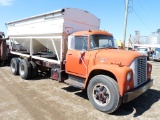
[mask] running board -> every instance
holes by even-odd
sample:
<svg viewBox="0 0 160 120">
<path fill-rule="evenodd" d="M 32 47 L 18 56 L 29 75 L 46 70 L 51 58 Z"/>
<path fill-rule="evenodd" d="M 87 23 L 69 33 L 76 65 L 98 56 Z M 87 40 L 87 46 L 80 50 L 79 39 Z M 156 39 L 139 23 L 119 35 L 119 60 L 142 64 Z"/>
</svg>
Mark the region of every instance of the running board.
<svg viewBox="0 0 160 120">
<path fill-rule="evenodd" d="M 84 89 L 84 82 L 83 81 L 79 81 L 71 79 L 68 79 L 63 82 L 67 84 L 70 86 L 76 87 L 77 88 Z"/>
</svg>

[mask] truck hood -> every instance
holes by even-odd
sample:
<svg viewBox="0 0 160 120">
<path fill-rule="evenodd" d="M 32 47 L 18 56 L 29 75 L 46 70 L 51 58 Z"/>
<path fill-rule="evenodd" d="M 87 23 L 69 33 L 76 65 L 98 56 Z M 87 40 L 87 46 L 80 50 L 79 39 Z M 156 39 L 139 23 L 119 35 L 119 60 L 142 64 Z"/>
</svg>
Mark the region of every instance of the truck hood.
<svg viewBox="0 0 160 120">
<path fill-rule="evenodd" d="M 98 64 L 115 64 L 119 65 L 119 64 L 123 66 L 130 66 L 130 65 L 135 58 L 141 56 L 142 56 L 141 53 L 133 51 L 122 50 L 118 49 L 101 49 L 100 51 L 99 49 L 96 55 L 96 59 L 95 63 Z"/>
</svg>

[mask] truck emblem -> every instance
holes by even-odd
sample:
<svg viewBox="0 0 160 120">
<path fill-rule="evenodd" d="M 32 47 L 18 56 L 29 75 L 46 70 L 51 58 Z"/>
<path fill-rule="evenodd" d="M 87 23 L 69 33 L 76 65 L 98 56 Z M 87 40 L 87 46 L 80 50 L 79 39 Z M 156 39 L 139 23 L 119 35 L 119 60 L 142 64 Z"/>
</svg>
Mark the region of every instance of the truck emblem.
<svg viewBox="0 0 160 120">
<path fill-rule="evenodd" d="M 105 62 L 105 60 L 109 60 L 109 58 L 98 58 L 100 62 Z"/>
</svg>

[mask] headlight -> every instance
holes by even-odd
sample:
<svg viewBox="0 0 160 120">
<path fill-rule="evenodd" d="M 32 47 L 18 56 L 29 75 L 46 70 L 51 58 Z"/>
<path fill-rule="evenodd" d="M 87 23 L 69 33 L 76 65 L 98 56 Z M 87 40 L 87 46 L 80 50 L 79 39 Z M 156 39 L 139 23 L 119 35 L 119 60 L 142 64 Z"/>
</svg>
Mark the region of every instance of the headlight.
<svg viewBox="0 0 160 120">
<path fill-rule="evenodd" d="M 127 81 L 130 82 L 131 78 L 131 72 L 128 72 L 127 77 Z"/>
</svg>

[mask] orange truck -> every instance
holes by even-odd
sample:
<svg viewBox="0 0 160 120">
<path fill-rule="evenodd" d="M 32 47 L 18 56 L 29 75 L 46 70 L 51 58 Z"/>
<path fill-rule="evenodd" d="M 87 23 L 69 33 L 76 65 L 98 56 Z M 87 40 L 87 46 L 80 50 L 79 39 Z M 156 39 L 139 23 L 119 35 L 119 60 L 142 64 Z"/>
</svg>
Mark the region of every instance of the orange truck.
<svg viewBox="0 0 160 120">
<path fill-rule="evenodd" d="M 105 31 L 99 30 L 100 23 L 100 19 L 88 12 L 80 9 L 72 8 L 66 8 L 47 13 L 19 20 L 6 23 L 9 40 L 7 42 L 8 47 L 7 50 L 7 55 L 6 59 L 11 62 L 10 63 L 11 72 L 15 75 L 20 75 L 22 79 L 26 79 L 35 78 L 39 70 L 44 70 L 48 69 L 51 73 L 51 78 L 60 82 L 63 82 L 71 86 L 77 87 L 87 91 L 87 93 L 89 100 L 94 107 L 102 112 L 111 113 L 117 110 L 121 103 L 125 103 L 130 101 L 136 98 L 142 94 L 146 91 L 153 85 L 153 81 L 151 78 L 152 65 L 149 63 L 147 63 L 147 57 L 137 52 L 117 49 L 113 35 Z"/>
</svg>

